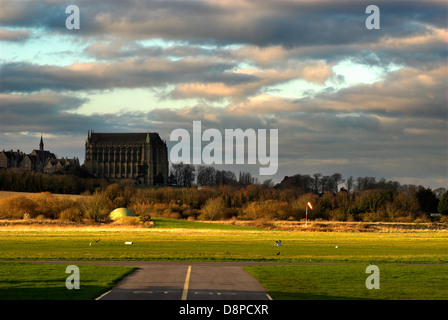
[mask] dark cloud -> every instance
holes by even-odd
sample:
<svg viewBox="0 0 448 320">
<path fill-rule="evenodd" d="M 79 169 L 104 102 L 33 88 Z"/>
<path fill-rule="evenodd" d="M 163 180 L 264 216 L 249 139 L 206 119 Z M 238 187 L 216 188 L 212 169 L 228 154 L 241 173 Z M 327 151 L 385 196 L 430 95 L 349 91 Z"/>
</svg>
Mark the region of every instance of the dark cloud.
<svg viewBox="0 0 448 320">
<path fill-rule="evenodd" d="M 101 114 L 85 115 L 76 113 L 76 110 L 89 100 L 85 98 L 79 98 L 71 94 L 60 94 L 49 92 L 41 92 L 34 94 L 0 94 L 0 132 L 6 133 L 13 132 L 41 132 L 53 134 L 70 135 L 78 135 L 86 133 L 91 129 L 107 132 L 120 132 L 120 130 L 127 130 L 131 131 L 140 130 L 147 131 L 142 123 L 139 119 L 141 115 L 133 113 L 115 114 Z"/>
<path fill-rule="evenodd" d="M 33 95 L 11 94 L 0 94 L 0 100 L 1 104 L 0 109 L 3 113 L 18 114 L 27 115 L 31 117 L 41 114 L 49 114 L 58 111 L 76 110 L 88 100 L 70 96 L 68 96 L 52 92 L 42 92 Z"/>
<path fill-rule="evenodd" d="M 446 183 L 447 133 L 447 68 L 447 6 L 445 1 L 376 1 L 381 10 L 381 30 L 366 30 L 365 1 L 153 1 L 111 1 L 73 1 L 81 10 L 81 30 L 66 30 L 65 25 L 67 3 L 52 1 L 0 1 L 0 39 L 27 44 L 28 39 L 56 35 L 74 39 L 74 46 L 83 54 L 72 58 L 89 58 L 89 62 L 67 64 L 63 66 L 34 62 L 2 61 L 0 89 L 0 137 L 3 147 L 15 147 L 28 138 L 41 132 L 59 136 L 47 138 L 59 154 L 69 155 L 75 151 L 82 160 L 83 143 L 89 129 L 99 132 L 136 132 L 157 131 L 166 140 L 175 127 L 191 130 L 192 122 L 200 119 L 204 128 L 216 128 L 222 131 L 228 128 L 275 128 L 279 130 L 279 168 L 277 181 L 285 175 L 340 172 L 344 175 L 427 179 L 433 183 Z M 156 88 L 160 97 L 166 99 L 192 99 L 191 106 L 180 108 L 150 108 L 146 110 L 85 115 L 76 112 L 89 100 L 77 97 L 118 88 Z M 345 82 L 342 76 L 332 73 L 331 67 L 345 60 L 386 70 L 394 63 L 399 69 L 386 75 L 381 81 L 342 88 L 337 87 Z M 328 79 L 334 81 L 329 86 L 299 99 L 276 97 L 275 86 L 295 79 L 302 79 L 325 86 Z M 149 39 L 161 39 L 164 45 L 147 45 Z"/>
<path fill-rule="evenodd" d="M 159 38 L 188 41 L 192 43 L 212 43 L 221 45 L 238 43 L 266 46 L 279 44 L 286 47 L 317 45 L 346 45 L 352 43 L 367 43 L 377 41 L 385 32 L 371 32 L 365 28 L 366 1 L 246 1 L 242 2 L 188 1 L 75 1 L 81 12 L 81 29 L 75 34 L 89 36 L 113 34 L 123 39 L 138 39 Z M 376 4 L 381 8 L 382 26 L 389 36 L 403 36 L 419 34 L 426 32 L 427 26 L 446 27 L 446 3 L 439 1 L 406 1 L 406 6 L 400 1 L 380 1 Z M 11 27 L 45 28 L 51 31 L 65 32 L 66 4 L 49 1 L 27 2 L 4 1 L 2 6 L 1 25 Z"/>
<path fill-rule="evenodd" d="M 255 78 L 247 75 L 225 73 L 225 71 L 234 68 L 233 64 L 226 62 L 215 62 L 207 59 L 197 58 L 190 58 L 174 61 L 164 58 L 132 59 L 114 62 L 106 62 L 75 64 L 67 67 L 34 64 L 26 62 L 13 62 L 1 64 L 1 92 L 33 92 L 47 89 L 52 90 L 87 90 L 121 88 L 136 88 L 166 85 L 192 81 L 203 82 L 214 82 L 237 83 L 250 81 Z"/>
<path fill-rule="evenodd" d="M 17 42 L 21 42 L 25 41 L 30 37 L 31 33 L 31 31 L 27 30 L 14 30 L 0 29 L 0 40 L 5 41 Z"/>
<path fill-rule="evenodd" d="M 212 107 L 201 105 L 179 109 L 157 109 L 146 112 L 140 111 L 103 114 L 83 115 L 68 112 L 73 105 L 77 105 L 81 101 L 68 99 L 67 107 L 55 110 L 50 107 L 36 114 L 32 103 L 20 104 L 20 114 L 8 112 L 2 119 L 0 134 L 3 148 L 9 148 L 7 141 L 16 141 L 4 135 L 10 132 L 38 132 L 49 133 L 67 141 L 76 139 L 77 143 L 72 142 L 73 147 L 59 145 L 57 138 L 52 142 L 56 152 L 66 155 L 76 149 L 77 155 L 83 160 L 83 142 L 89 129 L 93 129 L 98 132 L 136 132 L 157 131 L 167 142 L 170 149 L 176 142 L 169 141 L 171 131 L 177 128 L 187 129 L 191 134 L 193 121 L 202 120 L 202 129 L 215 128 L 224 133 L 224 129 L 279 129 L 279 174 L 273 178 L 278 181 L 285 175 L 291 175 L 300 172 L 304 174 L 319 172 L 326 174 L 340 172 L 344 175 L 387 177 L 407 177 L 436 178 L 445 164 L 446 155 L 446 123 L 442 120 L 436 121 L 424 118 L 407 118 L 397 117 L 386 119 L 367 114 L 341 116 L 332 112 L 321 112 L 311 113 L 297 112 L 279 113 L 271 124 L 268 117 L 257 114 L 233 115 L 224 108 Z M 433 169 L 420 170 L 428 157 Z M 251 170 L 256 173 L 258 169 L 254 167 L 239 167 L 226 169 Z M 10 103 L 9 108 L 15 107 Z"/>
<path fill-rule="evenodd" d="M 34 95 L 12 94 L 0 94 L 0 132 L 6 133 L 11 132 L 20 132 L 73 133 L 78 134 L 83 126 L 90 123 L 92 124 L 96 121 L 85 116 L 78 115 L 70 112 L 76 110 L 87 100 L 49 92 L 43 92 Z"/>
</svg>

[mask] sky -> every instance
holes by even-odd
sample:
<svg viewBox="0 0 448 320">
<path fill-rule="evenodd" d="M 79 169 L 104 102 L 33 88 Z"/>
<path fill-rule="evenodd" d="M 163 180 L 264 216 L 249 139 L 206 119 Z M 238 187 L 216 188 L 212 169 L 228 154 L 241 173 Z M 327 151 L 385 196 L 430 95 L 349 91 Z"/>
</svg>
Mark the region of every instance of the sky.
<svg viewBox="0 0 448 320">
<path fill-rule="evenodd" d="M 1 1 L 0 5 L 0 150 L 19 150 L 28 153 L 37 148 L 42 134 L 46 149 L 62 157 L 78 157 L 83 163 L 85 142 L 89 129 L 98 132 L 158 132 L 170 150 L 178 141 L 169 141 L 172 130 L 183 128 L 192 133 L 193 121 L 201 121 L 203 130 L 212 127 L 224 133 L 224 129 L 278 129 L 278 170 L 274 176 L 259 176 L 259 180 L 272 179 L 279 183 L 286 175 L 319 173 L 326 175 L 341 173 L 343 177 L 374 177 L 433 188 L 448 187 L 447 160 L 447 45 L 448 37 L 446 1 L 303 0 L 277 1 L 210 0 L 182 1 Z M 72 12 L 65 13 L 69 4 L 79 7 L 80 29 L 68 29 L 65 22 Z M 365 22 L 371 14 L 365 10 L 371 4 L 378 5 L 380 29 L 368 29 Z M 248 171 L 257 177 L 260 165 L 230 164 L 216 167 L 236 172 Z"/>
</svg>

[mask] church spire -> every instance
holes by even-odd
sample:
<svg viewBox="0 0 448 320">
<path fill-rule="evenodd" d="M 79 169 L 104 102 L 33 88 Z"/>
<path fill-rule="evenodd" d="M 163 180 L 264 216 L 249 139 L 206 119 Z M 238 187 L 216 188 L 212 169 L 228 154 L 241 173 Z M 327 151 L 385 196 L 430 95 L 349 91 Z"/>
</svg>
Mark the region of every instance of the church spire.
<svg viewBox="0 0 448 320">
<path fill-rule="evenodd" d="M 39 146 L 40 151 L 44 151 L 44 145 L 42 135 L 41 133 L 41 138 Z"/>
</svg>

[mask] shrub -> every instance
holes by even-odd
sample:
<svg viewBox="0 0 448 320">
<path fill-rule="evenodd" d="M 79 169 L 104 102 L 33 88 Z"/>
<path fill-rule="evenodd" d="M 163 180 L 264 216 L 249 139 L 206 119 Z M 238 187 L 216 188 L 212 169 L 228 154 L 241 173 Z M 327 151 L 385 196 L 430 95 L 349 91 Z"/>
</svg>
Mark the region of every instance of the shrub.
<svg viewBox="0 0 448 320">
<path fill-rule="evenodd" d="M 84 199 L 81 203 L 81 209 L 85 217 L 95 222 L 104 222 L 109 221 L 109 215 L 113 207 L 111 202 L 107 195 L 100 193 L 96 193 L 88 199 Z"/>
<path fill-rule="evenodd" d="M 26 213 L 29 217 L 34 218 L 36 215 L 36 211 L 37 207 L 35 202 L 21 195 L 16 195 L 0 200 L 0 218 L 9 218 L 22 219 Z"/>
<path fill-rule="evenodd" d="M 438 205 L 438 212 L 445 215 L 448 214 L 448 191 L 446 191 L 443 195 Z"/>
<path fill-rule="evenodd" d="M 390 200 L 390 195 L 386 191 L 377 189 L 373 189 L 369 190 L 366 190 L 361 193 L 362 194 L 356 197 L 355 204 L 357 212 L 364 213 L 374 213 L 381 209 L 386 202 Z"/>
<path fill-rule="evenodd" d="M 258 201 L 250 202 L 242 211 L 242 218 L 251 220 L 260 219 L 279 219 L 283 220 L 287 219 L 292 216 L 296 218 L 295 210 L 285 201 L 271 200 L 266 200 L 264 201 Z"/>
<path fill-rule="evenodd" d="M 380 211 L 375 211 L 373 212 L 371 211 L 360 214 L 360 216 L 364 222 L 371 222 L 388 221 L 387 216 L 385 212 L 378 210 Z"/>
<path fill-rule="evenodd" d="M 65 210 L 74 206 L 75 206 L 75 201 L 68 199 L 59 198 L 48 192 L 43 193 L 35 194 L 30 198 L 37 204 L 37 214 L 41 215 L 46 218 L 51 219 L 56 219 L 60 217 L 60 213 Z"/>
<path fill-rule="evenodd" d="M 45 192 L 41 193 L 35 194 L 30 198 L 36 203 L 37 207 L 37 214 L 47 218 L 56 218 L 59 214 L 59 212 L 57 212 L 56 203 L 58 200 L 49 192 Z"/>
<path fill-rule="evenodd" d="M 124 197 L 118 197 L 113 200 L 114 207 L 119 207 L 117 208 L 123 207 L 127 207 L 128 202 L 126 200 Z"/>
<path fill-rule="evenodd" d="M 131 203 L 131 198 L 135 195 L 136 191 L 135 186 L 129 184 L 121 183 L 115 183 L 110 185 L 106 188 L 105 193 L 110 200 L 111 200 L 115 207 L 128 207 Z"/>
<path fill-rule="evenodd" d="M 170 206 L 169 204 L 157 203 L 152 206 L 152 213 L 156 215 L 163 216 L 164 212 L 166 213 L 169 210 L 167 210 Z"/>
<path fill-rule="evenodd" d="M 147 204 L 136 204 L 129 207 L 129 209 L 133 211 L 137 216 L 141 216 L 146 215 L 150 217 L 151 210 L 151 206 Z"/>
<path fill-rule="evenodd" d="M 224 201 L 222 198 L 218 197 L 219 198 L 214 198 L 208 199 L 204 205 L 201 210 L 202 213 L 199 218 L 201 219 L 210 220 L 218 220 L 223 218 L 224 216 L 224 212 L 226 208 Z"/>
<path fill-rule="evenodd" d="M 151 216 L 149 212 L 147 211 L 144 212 L 139 215 L 138 216 L 139 221 L 143 223 L 151 221 Z"/>
<path fill-rule="evenodd" d="M 408 222 L 413 217 L 415 218 L 420 211 L 419 203 L 416 198 L 412 195 L 406 192 L 401 192 L 394 197 L 393 201 L 386 204 L 385 209 L 388 216 L 391 221 L 402 221 L 405 216 Z"/>
<path fill-rule="evenodd" d="M 122 225 L 133 226 L 138 225 L 140 221 L 139 218 L 140 217 L 136 217 L 124 216 L 117 220 L 118 223 Z"/>
<path fill-rule="evenodd" d="M 348 215 L 340 208 L 339 208 L 329 211 L 329 216 L 330 220 L 337 221 L 346 221 L 348 217 Z"/>
<path fill-rule="evenodd" d="M 60 213 L 60 219 L 64 221 L 77 222 L 82 222 L 83 218 L 83 214 L 81 210 L 77 207 L 71 207 L 64 210 Z"/>
</svg>

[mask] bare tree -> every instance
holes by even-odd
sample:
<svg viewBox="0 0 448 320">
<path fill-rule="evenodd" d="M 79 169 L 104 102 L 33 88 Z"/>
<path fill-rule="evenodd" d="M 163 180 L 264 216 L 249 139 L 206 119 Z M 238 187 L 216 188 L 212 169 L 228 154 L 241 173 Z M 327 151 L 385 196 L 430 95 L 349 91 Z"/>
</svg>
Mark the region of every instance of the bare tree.
<svg viewBox="0 0 448 320">
<path fill-rule="evenodd" d="M 263 181 L 262 186 L 268 188 L 273 188 L 274 186 L 274 184 L 273 179 L 267 179 Z"/>
<path fill-rule="evenodd" d="M 346 190 L 347 188 L 348 193 L 352 193 L 351 192 L 354 186 L 354 180 L 353 176 L 349 176 L 346 180 L 345 184 L 346 186 Z"/>
<path fill-rule="evenodd" d="M 200 186 L 204 186 L 206 185 L 211 186 L 215 185 L 216 181 L 216 172 L 215 168 L 207 166 L 198 166 L 197 171 L 197 184 Z"/>
<path fill-rule="evenodd" d="M 313 183 L 313 192 L 317 194 L 319 193 L 319 189 L 321 188 L 322 180 L 321 182 L 322 174 L 320 173 L 316 173 L 314 174 L 313 175 L 314 178 Z"/>
<path fill-rule="evenodd" d="M 257 180 L 253 177 L 252 176 L 250 172 L 241 172 L 240 170 L 238 182 L 241 185 L 247 185 L 254 184 L 256 181 Z"/>
<path fill-rule="evenodd" d="M 194 181 L 195 177 L 195 168 L 193 165 L 189 164 L 185 164 L 182 162 L 178 164 L 173 164 L 172 167 L 170 176 L 172 176 L 173 182 L 178 186 L 187 187 L 191 187 Z"/>
<path fill-rule="evenodd" d="M 331 177 L 332 191 L 337 194 L 339 191 L 339 187 L 338 189 L 339 184 L 344 182 L 344 179 L 343 179 L 341 174 L 339 173 L 334 173 Z"/>
</svg>

